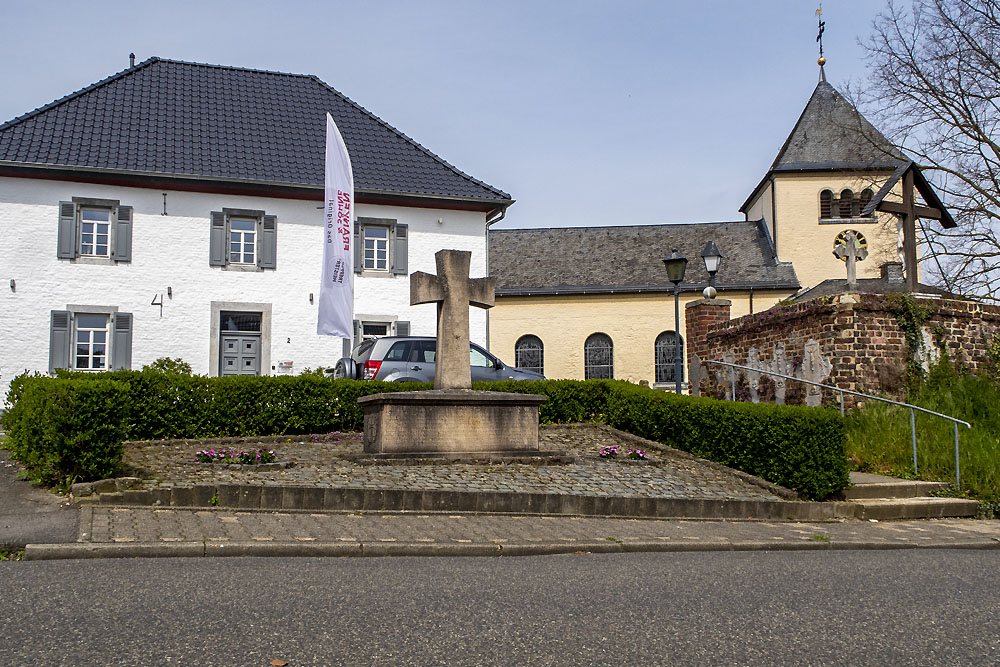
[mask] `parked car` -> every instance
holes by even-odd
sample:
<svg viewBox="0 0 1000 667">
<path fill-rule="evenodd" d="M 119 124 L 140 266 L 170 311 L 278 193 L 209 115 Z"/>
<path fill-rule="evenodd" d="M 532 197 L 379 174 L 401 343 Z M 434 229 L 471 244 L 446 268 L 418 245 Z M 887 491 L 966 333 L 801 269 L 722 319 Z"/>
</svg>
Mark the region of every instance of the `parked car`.
<svg viewBox="0 0 1000 667">
<path fill-rule="evenodd" d="M 434 382 L 435 371 L 436 337 L 387 336 L 364 341 L 355 347 L 350 357 L 342 358 L 331 371 L 326 372 L 336 378 L 347 378 L 396 382 Z M 544 380 L 544 376 L 537 372 L 507 365 L 476 344 L 470 342 L 470 356 L 471 376 L 472 382 L 508 380 Z"/>
</svg>

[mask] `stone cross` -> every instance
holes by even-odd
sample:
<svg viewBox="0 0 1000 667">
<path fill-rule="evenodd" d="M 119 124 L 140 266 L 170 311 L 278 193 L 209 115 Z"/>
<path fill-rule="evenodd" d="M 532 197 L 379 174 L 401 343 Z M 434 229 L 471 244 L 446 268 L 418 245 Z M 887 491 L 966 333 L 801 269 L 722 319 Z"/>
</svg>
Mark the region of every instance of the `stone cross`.
<svg viewBox="0 0 1000 667">
<path fill-rule="evenodd" d="M 495 277 L 469 279 L 471 251 L 441 250 L 435 254 L 437 276 L 420 271 L 410 275 L 410 305 L 437 302 L 437 347 L 435 361 L 435 389 L 471 389 L 470 343 L 469 305 L 485 308 L 493 307 L 495 295 Z"/>
<path fill-rule="evenodd" d="M 849 288 L 853 288 L 857 284 L 856 269 L 856 262 L 863 260 L 867 257 L 868 253 L 867 248 L 861 245 L 856 233 L 851 229 L 844 234 L 845 242 L 837 244 L 833 252 L 835 256 L 846 262 L 847 268 L 847 280 Z"/>
<path fill-rule="evenodd" d="M 820 345 L 816 340 L 811 339 L 805 342 L 803 360 L 799 373 L 800 378 L 813 382 L 822 383 L 830 376 L 832 370 L 832 364 L 830 360 L 822 355 Z M 822 388 L 814 385 L 807 385 L 805 404 L 812 407 L 820 406 L 822 400 Z"/>
</svg>

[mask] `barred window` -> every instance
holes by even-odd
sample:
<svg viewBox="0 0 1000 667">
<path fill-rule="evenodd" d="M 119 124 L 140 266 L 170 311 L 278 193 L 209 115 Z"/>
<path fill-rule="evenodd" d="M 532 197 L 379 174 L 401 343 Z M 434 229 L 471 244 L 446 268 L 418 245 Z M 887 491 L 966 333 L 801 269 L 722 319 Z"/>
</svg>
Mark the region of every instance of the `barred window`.
<svg viewBox="0 0 1000 667">
<path fill-rule="evenodd" d="M 854 210 L 853 192 L 849 189 L 845 189 L 841 192 L 840 199 L 839 214 L 841 218 L 847 218 L 854 217 L 853 208 Z"/>
<path fill-rule="evenodd" d="M 595 333 L 588 337 L 584 347 L 585 379 L 613 379 L 613 344 L 610 337 L 602 333 Z"/>
<path fill-rule="evenodd" d="M 676 372 L 676 363 L 679 356 L 682 360 L 680 380 L 684 380 L 683 359 L 683 337 L 680 338 L 680 346 L 678 350 L 677 337 L 675 331 L 664 331 L 656 338 L 654 346 L 655 366 L 655 383 L 671 383 L 677 381 Z"/>
<path fill-rule="evenodd" d="M 822 191 L 820 195 L 820 218 L 831 218 L 832 216 L 833 195 L 832 191 L 827 189 Z"/>
<path fill-rule="evenodd" d="M 540 374 L 544 374 L 543 369 L 543 343 L 539 338 L 533 335 L 526 335 L 519 338 L 515 344 L 515 366 L 521 368 L 534 371 Z"/>
</svg>

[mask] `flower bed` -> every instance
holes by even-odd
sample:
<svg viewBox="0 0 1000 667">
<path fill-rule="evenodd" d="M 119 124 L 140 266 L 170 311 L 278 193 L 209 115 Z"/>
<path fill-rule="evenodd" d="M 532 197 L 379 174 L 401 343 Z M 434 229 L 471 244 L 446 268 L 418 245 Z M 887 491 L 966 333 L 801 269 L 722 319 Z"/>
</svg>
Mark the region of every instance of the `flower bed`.
<svg viewBox="0 0 1000 667">
<path fill-rule="evenodd" d="M 273 451 L 264 449 L 237 450 L 233 449 L 204 449 L 196 452 L 195 457 L 199 463 L 220 463 L 250 465 L 270 464 L 276 461 L 276 457 Z"/>
</svg>

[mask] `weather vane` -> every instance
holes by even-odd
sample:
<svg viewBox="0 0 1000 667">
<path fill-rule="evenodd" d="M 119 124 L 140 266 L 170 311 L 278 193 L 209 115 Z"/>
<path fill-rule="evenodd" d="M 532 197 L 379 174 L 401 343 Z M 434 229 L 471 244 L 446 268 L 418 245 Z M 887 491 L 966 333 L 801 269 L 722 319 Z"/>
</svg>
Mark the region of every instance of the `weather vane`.
<svg viewBox="0 0 1000 667">
<path fill-rule="evenodd" d="M 825 23 L 822 19 L 822 7 L 821 3 L 815 13 L 818 18 L 818 33 L 816 39 L 819 45 L 819 56 L 818 63 L 821 67 L 825 64 L 826 60 L 823 54 L 823 43 L 822 39 L 825 28 Z"/>
</svg>

